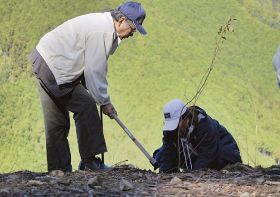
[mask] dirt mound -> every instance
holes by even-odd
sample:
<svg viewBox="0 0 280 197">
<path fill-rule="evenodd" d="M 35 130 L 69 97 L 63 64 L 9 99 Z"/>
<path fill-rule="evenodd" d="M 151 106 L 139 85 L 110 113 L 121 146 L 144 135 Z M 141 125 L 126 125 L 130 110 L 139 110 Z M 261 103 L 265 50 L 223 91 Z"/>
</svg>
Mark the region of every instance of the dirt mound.
<svg viewBox="0 0 280 197">
<path fill-rule="evenodd" d="M 99 172 L 77 171 L 65 174 L 60 171 L 54 171 L 51 173 L 36 173 L 28 171 L 22 171 L 0 175 L 0 196 L 97 196 L 219 196 L 280 196 L 280 167 L 274 166 L 267 168 L 252 168 L 241 164 L 237 164 L 227 167 L 221 171 L 210 170 L 190 171 L 181 173 L 165 174 L 159 174 L 149 171 L 137 169 L 130 166 L 124 165 L 117 167 L 105 172 Z"/>
</svg>

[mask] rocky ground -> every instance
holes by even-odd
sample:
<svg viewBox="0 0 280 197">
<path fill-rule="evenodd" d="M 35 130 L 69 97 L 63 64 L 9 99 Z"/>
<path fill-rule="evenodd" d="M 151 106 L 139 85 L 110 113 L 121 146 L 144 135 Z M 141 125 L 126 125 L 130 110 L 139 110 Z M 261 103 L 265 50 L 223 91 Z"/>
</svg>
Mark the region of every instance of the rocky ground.
<svg viewBox="0 0 280 197">
<path fill-rule="evenodd" d="M 65 174 L 60 171 L 54 171 L 50 173 L 36 173 L 28 171 L 22 171 L 5 174 L 0 174 L 0 196 L 20 196 L 24 197 L 33 196 L 241 196 L 245 197 L 254 196 L 280 196 L 280 166 L 273 166 L 269 168 L 253 168 L 240 164 L 236 164 L 225 168 L 221 171 L 207 170 L 186 172 L 182 173 L 166 174 L 160 174 L 149 171 L 141 170 L 128 165 L 124 165 L 116 167 L 111 170 L 104 172 L 99 172 L 77 171 Z"/>
</svg>

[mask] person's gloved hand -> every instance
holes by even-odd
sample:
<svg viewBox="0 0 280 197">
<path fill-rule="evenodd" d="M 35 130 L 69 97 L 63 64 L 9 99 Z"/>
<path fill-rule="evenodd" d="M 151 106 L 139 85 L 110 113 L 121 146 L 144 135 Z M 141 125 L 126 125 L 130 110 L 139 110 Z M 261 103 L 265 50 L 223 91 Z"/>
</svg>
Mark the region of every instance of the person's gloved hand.
<svg viewBox="0 0 280 197">
<path fill-rule="evenodd" d="M 117 112 L 114 107 L 111 103 L 109 103 L 105 105 L 102 105 L 102 112 L 106 115 L 110 117 L 112 120 L 113 118 L 113 114 L 117 115 Z"/>
</svg>

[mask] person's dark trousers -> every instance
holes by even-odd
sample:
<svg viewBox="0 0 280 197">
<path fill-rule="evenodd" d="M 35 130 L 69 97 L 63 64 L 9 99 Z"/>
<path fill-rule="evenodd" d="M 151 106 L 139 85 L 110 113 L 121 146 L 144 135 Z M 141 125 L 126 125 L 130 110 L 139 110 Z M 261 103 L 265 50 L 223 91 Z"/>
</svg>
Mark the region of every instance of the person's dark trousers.
<svg viewBox="0 0 280 197">
<path fill-rule="evenodd" d="M 73 112 L 73 117 L 75 121 L 79 150 L 81 158 L 84 161 L 91 160 L 96 155 L 107 151 L 104 136 L 101 129 L 101 125 L 99 116 L 95 101 L 82 84 L 79 84 L 74 87 L 72 92 L 64 96 L 60 97 L 50 96 L 39 84 L 39 90 L 44 116 L 46 136 L 47 157 L 48 165 L 48 171 L 60 169 L 67 171 L 71 171 L 71 156 L 67 138 L 70 127 L 69 111 Z"/>
<path fill-rule="evenodd" d="M 82 75 L 75 81 L 68 84 L 64 84 L 64 87 L 58 86 L 53 74 L 44 60 L 35 48 L 29 55 L 29 59 L 32 64 L 32 69 L 39 82 L 39 92 L 44 115 L 46 138 L 47 159 L 48 165 L 48 171 L 60 169 L 66 171 L 72 171 L 71 162 L 71 157 L 69 144 L 67 139 L 70 127 L 69 111 L 73 112 L 76 126 L 76 130 L 80 155 L 83 162 L 90 162 L 96 155 L 107 151 L 104 136 L 101 127 L 101 123 L 95 102 L 92 96 L 87 91 L 81 83 Z"/>
</svg>

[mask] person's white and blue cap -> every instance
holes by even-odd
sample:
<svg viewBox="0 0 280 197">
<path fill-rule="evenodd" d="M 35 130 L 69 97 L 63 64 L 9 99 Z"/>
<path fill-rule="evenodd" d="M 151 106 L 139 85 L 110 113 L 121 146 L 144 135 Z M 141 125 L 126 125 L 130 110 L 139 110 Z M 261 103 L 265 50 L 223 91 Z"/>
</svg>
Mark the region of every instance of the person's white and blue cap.
<svg viewBox="0 0 280 197">
<path fill-rule="evenodd" d="M 129 1 L 127 2 L 126 2 L 120 6 L 118 8 L 119 11 L 123 13 L 126 17 L 134 23 L 136 28 L 141 34 L 146 35 L 147 33 L 143 27 L 142 25 L 144 20 L 146 16 L 146 13 L 144 9 L 141 5 L 141 3 Z"/>
<path fill-rule="evenodd" d="M 181 116 L 187 111 L 187 107 L 185 103 L 179 99 L 174 99 L 164 105 L 163 111 L 164 115 L 164 126 L 163 130 L 166 131 L 172 131 L 176 129 L 179 123 Z"/>
</svg>

